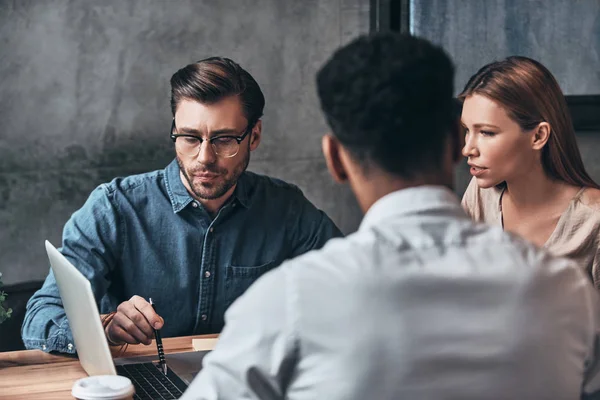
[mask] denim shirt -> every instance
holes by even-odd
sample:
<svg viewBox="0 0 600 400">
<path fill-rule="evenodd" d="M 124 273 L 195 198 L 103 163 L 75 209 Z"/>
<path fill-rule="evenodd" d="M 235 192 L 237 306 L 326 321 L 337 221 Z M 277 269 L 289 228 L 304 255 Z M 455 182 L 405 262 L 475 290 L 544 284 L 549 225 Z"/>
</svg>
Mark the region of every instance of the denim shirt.
<svg viewBox="0 0 600 400">
<path fill-rule="evenodd" d="M 211 216 L 202 205 L 191 197 L 181 180 L 179 167 L 175 159 L 166 169 L 114 180 L 95 189 L 81 209 L 74 213 L 64 227 L 61 253 L 88 278 L 101 313 L 115 311 L 118 305 L 136 295 L 154 300 L 158 314 L 166 321 L 161 333 L 166 337 L 220 332 L 224 324 L 224 312 L 257 278 L 286 260 L 322 246 L 329 238 L 342 235 L 327 215 L 312 205 L 297 187 L 279 180 L 248 172 L 241 174 L 233 195 L 221 208 L 215 216 Z M 28 302 L 22 330 L 23 342 L 27 348 L 72 353 L 76 351 L 54 276 L 51 270 L 43 286 Z"/>
</svg>

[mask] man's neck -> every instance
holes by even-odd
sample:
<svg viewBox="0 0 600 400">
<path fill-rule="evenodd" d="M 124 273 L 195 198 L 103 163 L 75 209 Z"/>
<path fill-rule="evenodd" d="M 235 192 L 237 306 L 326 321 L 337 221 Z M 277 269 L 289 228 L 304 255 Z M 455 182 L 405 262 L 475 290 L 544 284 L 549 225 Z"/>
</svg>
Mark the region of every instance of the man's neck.
<svg viewBox="0 0 600 400">
<path fill-rule="evenodd" d="M 349 177 L 349 182 L 360 206 L 361 210 L 365 213 L 371 208 L 373 204 L 383 197 L 393 192 L 404 189 L 420 186 L 430 185 L 450 187 L 452 185 L 437 177 L 419 177 L 414 179 L 408 180 L 381 173 L 375 173 L 368 176 L 359 176 Z"/>
<path fill-rule="evenodd" d="M 234 185 L 231 189 L 222 196 L 216 199 L 210 199 L 210 200 L 198 198 L 196 196 L 192 195 L 205 209 L 212 216 L 216 215 L 221 208 L 231 197 L 235 191 L 236 185 Z"/>
<path fill-rule="evenodd" d="M 192 198 L 199 202 L 208 213 L 212 216 L 216 215 L 223 205 L 230 199 L 234 192 L 237 186 L 237 183 L 230 188 L 225 194 L 218 198 L 214 199 L 204 199 L 196 196 L 190 188 L 188 183 L 180 170 L 180 178 L 186 189 Z"/>
</svg>

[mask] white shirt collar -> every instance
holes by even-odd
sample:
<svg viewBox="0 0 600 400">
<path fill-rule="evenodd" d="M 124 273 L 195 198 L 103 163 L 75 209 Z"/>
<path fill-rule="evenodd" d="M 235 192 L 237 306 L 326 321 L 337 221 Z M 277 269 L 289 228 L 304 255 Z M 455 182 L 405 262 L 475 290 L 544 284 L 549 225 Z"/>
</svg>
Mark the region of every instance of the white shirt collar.
<svg viewBox="0 0 600 400">
<path fill-rule="evenodd" d="M 459 215 L 466 217 L 460 205 L 459 198 L 449 189 L 442 186 L 418 186 L 392 192 L 377 200 L 366 213 L 360 225 L 359 230 L 366 229 L 372 226 L 376 225 L 392 216 L 405 215 L 437 209 L 447 209 L 455 211 Z"/>
</svg>

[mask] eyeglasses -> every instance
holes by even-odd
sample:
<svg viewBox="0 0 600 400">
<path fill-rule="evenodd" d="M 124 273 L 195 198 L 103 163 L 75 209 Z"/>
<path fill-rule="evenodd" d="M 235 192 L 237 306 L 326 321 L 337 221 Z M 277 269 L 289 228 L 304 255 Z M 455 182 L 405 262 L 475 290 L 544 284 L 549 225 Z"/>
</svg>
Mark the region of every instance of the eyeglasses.
<svg viewBox="0 0 600 400">
<path fill-rule="evenodd" d="M 199 154 L 202 143 L 206 140 L 210 143 L 216 155 L 221 157 L 228 158 L 236 156 L 239 152 L 240 144 L 251 131 L 252 125 L 250 124 L 246 127 L 244 132 L 241 136 L 225 135 L 217 136 L 207 139 L 203 139 L 202 137 L 190 134 L 177 134 L 175 121 L 173 118 L 170 136 L 174 143 L 178 152 L 186 156 L 195 157 Z"/>
</svg>

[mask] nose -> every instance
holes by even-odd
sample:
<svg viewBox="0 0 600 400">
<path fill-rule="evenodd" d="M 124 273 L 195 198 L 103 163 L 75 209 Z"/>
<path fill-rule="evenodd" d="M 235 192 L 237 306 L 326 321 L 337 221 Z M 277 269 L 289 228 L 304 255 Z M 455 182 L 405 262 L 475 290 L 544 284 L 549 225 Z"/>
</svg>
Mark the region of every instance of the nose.
<svg viewBox="0 0 600 400">
<path fill-rule="evenodd" d="M 204 140 L 200 145 L 200 147 L 198 155 L 198 159 L 202 165 L 203 164 L 209 165 L 215 163 L 217 159 L 217 156 L 212 145 L 208 140 Z"/>
<path fill-rule="evenodd" d="M 468 158 L 472 157 L 476 157 L 480 154 L 479 153 L 477 146 L 475 135 L 470 134 L 472 133 L 467 133 L 465 136 L 465 144 L 462 150 L 462 154 L 463 156 Z"/>
</svg>

